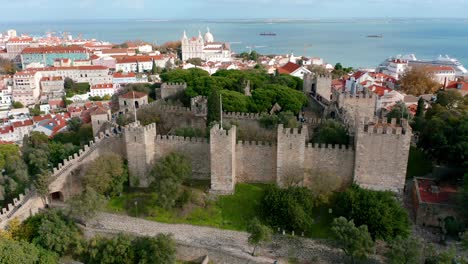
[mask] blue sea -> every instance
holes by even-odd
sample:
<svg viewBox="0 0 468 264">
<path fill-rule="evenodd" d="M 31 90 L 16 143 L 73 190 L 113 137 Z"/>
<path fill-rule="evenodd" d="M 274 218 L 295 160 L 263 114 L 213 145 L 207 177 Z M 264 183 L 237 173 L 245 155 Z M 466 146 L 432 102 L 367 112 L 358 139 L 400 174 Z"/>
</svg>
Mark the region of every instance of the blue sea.
<svg viewBox="0 0 468 264">
<path fill-rule="evenodd" d="M 414 53 L 419 59 L 433 59 L 442 54 L 457 58 L 463 63 L 468 65 L 468 19 L 367 19 L 281 20 L 170 20 L 149 20 L 102 20 L 38 22 L 16 22 L 12 23 L 0 22 L 0 32 L 13 28 L 22 33 L 38 36 L 44 35 L 46 31 L 58 32 L 69 32 L 75 37 L 80 33 L 85 38 L 94 38 L 119 43 L 129 40 L 142 40 L 158 44 L 181 39 L 184 29 L 191 36 L 197 36 L 200 29 L 203 35 L 208 26 L 217 41 L 230 42 L 233 50 L 237 52 L 248 51 L 250 47 L 262 54 L 285 54 L 293 52 L 296 56 L 304 55 L 324 58 L 328 62 L 333 64 L 339 62 L 346 66 L 361 67 L 374 67 L 390 56 Z M 263 32 L 275 32 L 277 36 L 259 36 Z M 384 38 L 368 38 L 367 35 L 382 35 Z"/>
</svg>

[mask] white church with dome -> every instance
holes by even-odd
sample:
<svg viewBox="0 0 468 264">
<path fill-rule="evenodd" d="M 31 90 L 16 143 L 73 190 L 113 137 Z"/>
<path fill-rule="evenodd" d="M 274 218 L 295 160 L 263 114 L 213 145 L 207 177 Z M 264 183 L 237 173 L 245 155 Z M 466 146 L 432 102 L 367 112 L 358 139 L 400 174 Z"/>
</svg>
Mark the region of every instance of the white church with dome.
<svg viewBox="0 0 468 264">
<path fill-rule="evenodd" d="M 230 62 L 232 54 L 229 43 L 217 42 L 216 43 L 213 35 L 208 28 L 207 31 L 203 39 L 201 32 L 199 31 L 198 37 L 188 38 L 185 31 L 181 40 L 182 48 L 182 60 L 185 61 L 192 58 L 199 58 L 205 61 L 218 62 Z"/>
</svg>

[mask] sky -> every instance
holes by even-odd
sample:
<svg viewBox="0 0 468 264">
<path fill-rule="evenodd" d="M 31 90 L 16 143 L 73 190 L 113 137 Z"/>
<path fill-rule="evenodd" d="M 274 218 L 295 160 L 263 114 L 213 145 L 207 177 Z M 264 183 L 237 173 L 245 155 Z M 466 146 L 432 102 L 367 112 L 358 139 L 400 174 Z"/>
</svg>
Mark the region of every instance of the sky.
<svg viewBox="0 0 468 264">
<path fill-rule="evenodd" d="M 43 21 L 79 19 L 204 19 L 247 19 L 264 18 L 306 19 L 329 18 L 377 18 L 422 17 L 437 18 L 441 17 L 462 18 L 468 18 L 468 0 L 18 0 L 0 0 L 0 21 Z"/>
</svg>

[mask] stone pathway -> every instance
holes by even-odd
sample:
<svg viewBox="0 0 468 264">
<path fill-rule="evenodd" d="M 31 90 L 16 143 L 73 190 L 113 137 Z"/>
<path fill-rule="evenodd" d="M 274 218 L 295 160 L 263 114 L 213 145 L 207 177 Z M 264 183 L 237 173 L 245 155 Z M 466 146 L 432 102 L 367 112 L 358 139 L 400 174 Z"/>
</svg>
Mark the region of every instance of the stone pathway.
<svg viewBox="0 0 468 264">
<path fill-rule="evenodd" d="M 247 244 L 248 234 L 244 232 L 231 231 L 199 226 L 194 226 L 183 224 L 167 224 L 121 215 L 117 215 L 105 213 L 100 213 L 95 219 L 95 223 L 89 227 L 95 230 L 132 233 L 136 235 L 142 235 L 153 236 L 161 233 L 172 234 L 175 240 L 182 243 L 205 248 L 212 248 L 223 251 L 229 254 L 252 260 L 255 263 L 273 263 L 275 260 L 264 257 L 253 257 L 250 255 L 251 247 Z"/>
<path fill-rule="evenodd" d="M 248 263 L 273 263 L 277 259 L 279 264 L 288 263 L 288 259 L 293 258 L 300 260 L 300 263 L 344 263 L 342 252 L 338 249 L 332 247 L 323 241 L 278 235 L 271 245 L 258 250 L 261 256 L 253 257 L 250 255 L 252 248 L 247 242 L 249 235 L 245 232 L 232 231 L 200 226 L 195 226 L 184 224 L 166 224 L 122 215 L 118 215 L 106 213 L 99 213 L 93 221 L 93 224 L 89 224 L 86 229 L 93 231 L 108 233 L 117 233 L 121 232 L 130 233 L 136 235 L 144 235 L 153 236 L 161 233 L 172 234 L 177 243 L 207 249 L 213 249 L 217 251 L 223 252 L 229 255 L 246 259 Z"/>
</svg>

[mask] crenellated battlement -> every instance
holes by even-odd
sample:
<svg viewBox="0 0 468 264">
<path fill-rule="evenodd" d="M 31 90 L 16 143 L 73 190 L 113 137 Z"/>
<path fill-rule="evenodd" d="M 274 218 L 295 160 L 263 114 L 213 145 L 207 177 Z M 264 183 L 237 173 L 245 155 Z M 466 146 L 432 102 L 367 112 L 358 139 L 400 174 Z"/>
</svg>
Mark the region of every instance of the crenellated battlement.
<svg viewBox="0 0 468 264">
<path fill-rule="evenodd" d="M 223 118 L 225 118 L 230 119 L 228 118 L 237 119 L 247 119 L 258 120 L 260 119 L 262 114 L 260 113 L 250 113 L 232 112 L 223 112 Z"/>
<path fill-rule="evenodd" d="M 306 149 L 310 149 L 322 151 L 326 151 L 330 150 L 337 151 L 349 151 L 353 152 L 354 151 L 352 147 L 348 145 L 334 144 L 329 144 L 313 143 L 309 143 L 306 145 Z"/>
<path fill-rule="evenodd" d="M 158 135 L 156 138 L 156 142 L 169 142 L 185 144 L 185 143 L 200 144 L 209 144 L 208 139 L 204 138 L 196 138 L 184 137 L 168 135 Z"/>
<path fill-rule="evenodd" d="M 226 136 L 236 135 L 236 128 L 237 127 L 233 126 L 228 130 L 222 129 L 219 124 L 215 124 L 210 130 L 210 135 L 213 136 Z"/>
<path fill-rule="evenodd" d="M 243 147 L 275 147 L 276 145 L 276 144 L 272 142 L 256 141 L 237 141 L 237 145 Z"/>
<path fill-rule="evenodd" d="M 369 134 L 376 134 L 399 135 L 406 135 L 408 132 L 411 136 L 411 129 L 406 119 L 402 119 L 401 124 L 397 124 L 397 118 L 392 118 L 389 124 L 386 119 L 381 119 L 375 118 L 371 121 L 369 118 L 365 118 L 364 121 L 360 121 L 359 131 Z"/>
<path fill-rule="evenodd" d="M 31 192 L 29 188 L 26 188 L 24 194 L 19 194 L 19 196 L 18 197 L 13 199 L 13 202 L 8 204 L 5 208 L 1 208 L 0 215 L 0 222 L 2 222 L 7 219 L 8 219 L 14 214 L 17 209 L 18 208 L 22 206 L 34 193 L 32 190 Z"/>
<path fill-rule="evenodd" d="M 187 87 L 187 83 L 183 82 L 170 82 L 166 83 L 163 83 L 161 87 L 161 88 L 165 87 L 163 88 L 178 88 L 182 87 L 186 88 Z"/>
<path fill-rule="evenodd" d="M 284 135 L 285 137 L 290 138 L 294 138 L 307 136 L 307 128 L 308 127 L 304 126 L 300 129 L 296 128 L 284 128 L 284 126 L 283 124 L 279 124 L 278 127 L 278 134 Z"/>
<path fill-rule="evenodd" d="M 352 94 L 348 92 L 343 92 L 345 93 L 341 93 L 341 97 L 346 100 L 350 100 L 361 101 L 367 100 L 370 101 L 367 99 L 375 99 L 374 93 L 371 92 L 367 94 L 360 93 L 356 95 L 357 94 Z"/>
</svg>

